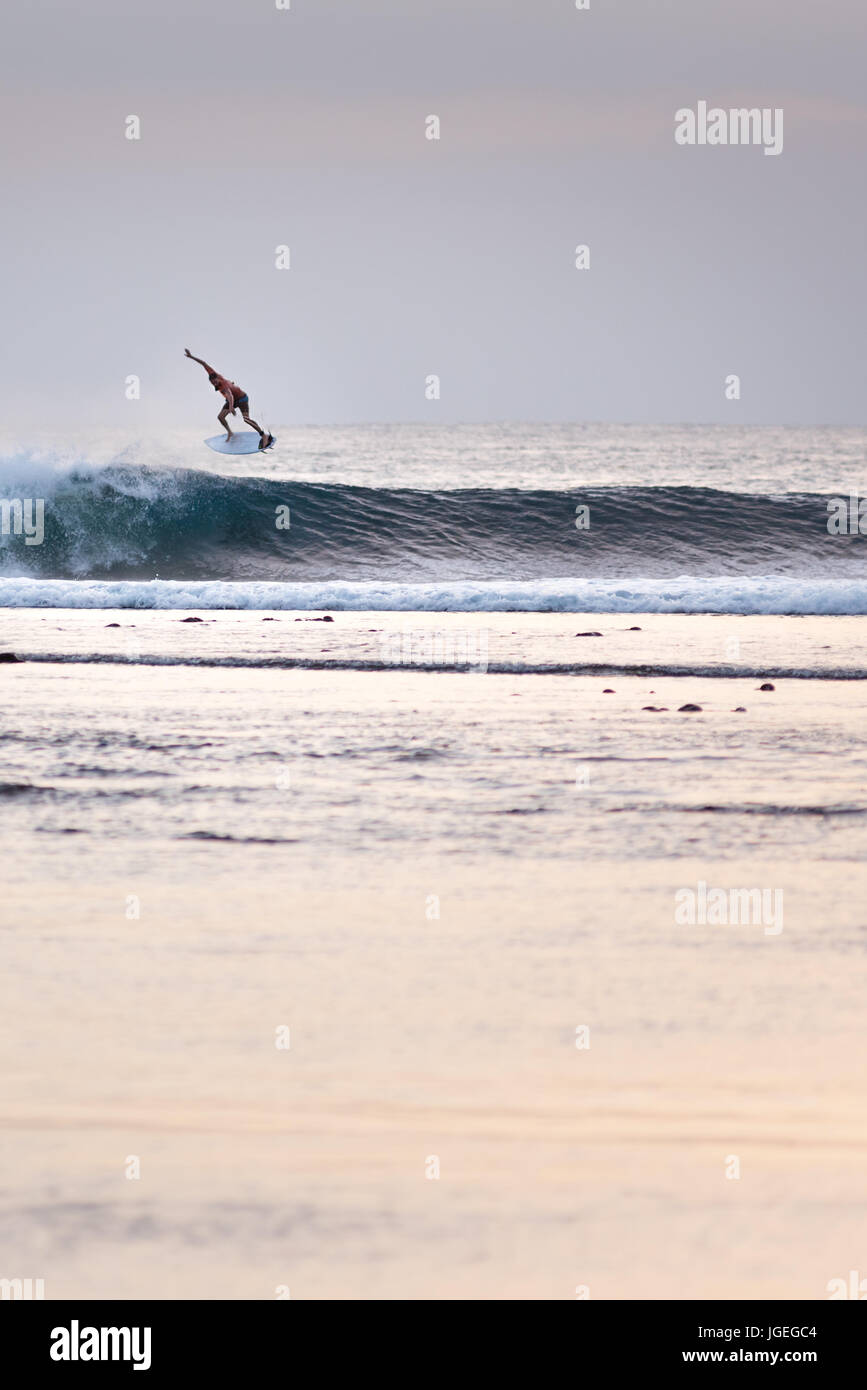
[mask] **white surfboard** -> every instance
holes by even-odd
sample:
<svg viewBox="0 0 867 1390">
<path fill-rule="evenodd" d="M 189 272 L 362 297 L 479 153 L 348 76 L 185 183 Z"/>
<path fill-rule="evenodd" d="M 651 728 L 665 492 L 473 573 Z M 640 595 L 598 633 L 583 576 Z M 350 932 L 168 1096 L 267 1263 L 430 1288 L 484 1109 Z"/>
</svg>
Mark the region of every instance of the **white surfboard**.
<svg viewBox="0 0 867 1390">
<path fill-rule="evenodd" d="M 251 431 L 242 431 L 234 433 L 232 440 L 227 441 L 224 433 L 210 438 L 204 441 L 210 448 L 219 453 L 229 455 L 245 455 L 258 452 L 260 436 L 256 433 Z M 271 443 L 266 447 L 271 448 L 276 441 L 272 438 Z"/>
</svg>

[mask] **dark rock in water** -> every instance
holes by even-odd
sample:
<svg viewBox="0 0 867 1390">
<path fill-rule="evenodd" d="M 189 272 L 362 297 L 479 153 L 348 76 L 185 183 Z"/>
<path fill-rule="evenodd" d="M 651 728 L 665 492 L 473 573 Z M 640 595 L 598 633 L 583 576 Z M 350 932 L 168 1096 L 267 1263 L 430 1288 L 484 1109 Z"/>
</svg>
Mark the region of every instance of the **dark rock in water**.
<svg viewBox="0 0 867 1390">
<path fill-rule="evenodd" d="M 574 636 L 579 637 L 601 637 L 603 633 L 596 631 L 587 631 L 574 634 Z"/>
<path fill-rule="evenodd" d="M 114 622 L 106 625 L 105 624 L 106 628 L 119 628 L 121 625 L 118 623 Z"/>
<path fill-rule="evenodd" d="M 605 688 L 602 693 L 608 694 L 609 693 L 616 693 L 614 689 L 610 688 Z"/>
<path fill-rule="evenodd" d="M 627 629 L 629 631 L 642 631 L 642 628 L 639 626 L 633 626 Z"/>
<path fill-rule="evenodd" d="M 0 652 L 0 662 L 11 663 L 18 663 L 22 660 L 18 656 L 10 652 Z"/>
<path fill-rule="evenodd" d="M 668 712 L 667 707 L 644 706 L 646 707 L 642 707 L 644 711 L 653 712 Z"/>
<path fill-rule="evenodd" d="M 771 682 L 766 682 L 757 688 L 761 691 L 774 691 L 775 687 Z"/>
<path fill-rule="evenodd" d="M 326 615 L 322 617 L 310 618 L 297 618 L 293 620 L 296 622 L 302 621 L 309 622 L 333 622 L 334 620 L 332 616 Z"/>
<path fill-rule="evenodd" d="M 688 703 L 678 708 L 678 712 L 703 712 L 701 706 L 693 703 Z"/>
<path fill-rule="evenodd" d="M 322 617 L 318 619 L 314 619 L 314 621 L 333 622 L 334 618 L 330 615 L 327 614 Z"/>
<path fill-rule="evenodd" d="M 747 712 L 746 707 L 737 707 L 731 712 Z"/>
<path fill-rule="evenodd" d="M 179 621 L 186 623 L 201 623 L 205 621 L 197 616 L 189 616 Z"/>
<path fill-rule="evenodd" d="M 264 622 L 267 621 L 280 621 L 273 617 L 265 617 L 260 620 Z"/>
</svg>

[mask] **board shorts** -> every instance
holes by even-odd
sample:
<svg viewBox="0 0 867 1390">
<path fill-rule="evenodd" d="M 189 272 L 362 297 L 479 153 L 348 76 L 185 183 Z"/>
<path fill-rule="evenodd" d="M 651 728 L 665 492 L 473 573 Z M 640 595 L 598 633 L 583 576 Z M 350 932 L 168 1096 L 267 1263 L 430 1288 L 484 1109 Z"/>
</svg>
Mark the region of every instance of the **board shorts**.
<svg viewBox="0 0 867 1390">
<path fill-rule="evenodd" d="M 234 403 L 236 408 L 239 408 L 243 411 L 249 409 L 249 398 L 246 392 L 244 394 L 236 398 Z"/>
</svg>

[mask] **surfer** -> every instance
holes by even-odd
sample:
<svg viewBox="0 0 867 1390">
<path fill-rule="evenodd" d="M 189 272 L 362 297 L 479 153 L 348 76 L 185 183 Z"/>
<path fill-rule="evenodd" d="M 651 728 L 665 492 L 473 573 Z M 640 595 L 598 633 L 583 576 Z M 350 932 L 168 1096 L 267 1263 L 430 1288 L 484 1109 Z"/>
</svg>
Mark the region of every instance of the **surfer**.
<svg viewBox="0 0 867 1390">
<path fill-rule="evenodd" d="M 247 393 L 236 384 L 218 373 L 205 361 L 196 357 L 186 347 L 185 355 L 202 366 L 208 374 L 209 380 L 216 391 L 224 396 L 225 403 L 217 418 L 226 432 L 226 442 L 230 441 L 234 436 L 226 418 L 229 413 L 234 415 L 239 408 L 245 422 L 256 430 L 260 437 L 259 449 L 262 450 L 268 447 L 272 441 L 273 436 L 263 430 L 249 414 L 249 399 Z"/>
</svg>

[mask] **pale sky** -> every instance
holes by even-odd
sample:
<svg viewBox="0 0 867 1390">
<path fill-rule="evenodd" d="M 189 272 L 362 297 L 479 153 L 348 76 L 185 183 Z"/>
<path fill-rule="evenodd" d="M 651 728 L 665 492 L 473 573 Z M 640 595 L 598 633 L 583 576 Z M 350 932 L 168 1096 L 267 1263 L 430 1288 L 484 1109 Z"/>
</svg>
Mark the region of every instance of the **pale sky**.
<svg viewBox="0 0 867 1390">
<path fill-rule="evenodd" d="M 210 425 L 218 407 L 204 377 L 182 354 L 187 345 L 249 390 L 254 411 L 277 423 L 527 420 L 864 424 L 867 24 L 864 0 L 592 0 L 588 12 L 565 0 L 299 0 L 281 12 L 272 0 L 31 0 L 6 12 L 0 121 L 3 203 L 0 236 L 4 276 L 2 358 L 8 425 L 21 435 L 45 425 L 74 433 L 107 422 L 138 436 L 163 424 Z M 771 159 L 758 147 L 680 147 L 674 141 L 675 111 L 698 104 L 784 109 L 784 152 Z M 741 400 L 725 400 L 725 376 L 741 376 Z M 127 375 L 141 376 L 142 400 L 125 400 Z M 576 245 L 590 245 L 590 269 L 575 270 Z M 427 375 L 441 377 L 441 400 L 425 399 Z M 141 118 L 141 140 L 125 139 L 127 116 Z M 425 139 L 427 116 L 440 117 L 441 140 Z M 290 246 L 291 269 L 275 269 L 277 246 Z"/>
</svg>

